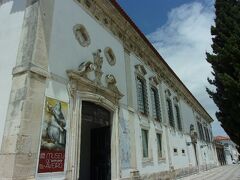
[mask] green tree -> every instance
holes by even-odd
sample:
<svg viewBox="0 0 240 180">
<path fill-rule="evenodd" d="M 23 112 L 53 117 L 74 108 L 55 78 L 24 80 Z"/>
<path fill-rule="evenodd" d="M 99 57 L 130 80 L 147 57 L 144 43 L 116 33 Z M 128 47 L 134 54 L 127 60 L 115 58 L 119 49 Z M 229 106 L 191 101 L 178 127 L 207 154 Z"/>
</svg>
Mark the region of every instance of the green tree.
<svg viewBox="0 0 240 180">
<path fill-rule="evenodd" d="M 214 79 L 208 79 L 210 84 L 215 86 L 217 88 L 213 91 L 207 88 L 207 91 L 217 106 L 218 106 L 219 110 L 216 114 L 217 119 L 221 122 L 222 126 L 226 132 L 230 137 L 236 144 L 240 145 L 240 0 L 216 0 L 215 5 L 216 12 L 215 25 L 211 29 L 211 33 L 213 36 L 213 42 L 212 46 L 213 54 L 207 53 L 207 60 L 212 66 Z"/>
</svg>

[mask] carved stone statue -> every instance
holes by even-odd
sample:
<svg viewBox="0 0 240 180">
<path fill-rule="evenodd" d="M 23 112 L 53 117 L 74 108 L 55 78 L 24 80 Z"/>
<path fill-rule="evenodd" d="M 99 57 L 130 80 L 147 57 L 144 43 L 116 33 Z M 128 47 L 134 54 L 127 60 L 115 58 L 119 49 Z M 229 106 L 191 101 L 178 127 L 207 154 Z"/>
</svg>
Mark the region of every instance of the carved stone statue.
<svg viewBox="0 0 240 180">
<path fill-rule="evenodd" d="M 89 61 L 85 62 L 84 62 L 79 65 L 78 70 L 78 74 L 83 77 L 87 78 L 87 74 L 95 69 L 95 67 L 93 63 Z"/>
<path fill-rule="evenodd" d="M 95 83 L 98 85 L 102 85 L 101 80 L 103 74 L 102 69 L 103 59 L 100 55 L 101 51 L 99 48 L 94 54 L 93 52 L 94 64 L 96 68 L 95 69 Z"/>
<path fill-rule="evenodd" d="M 194 129 L 194 125 L 192 123 L 190 126 L 190 135 L 192 143 L 195 144 L 197 143 L 197 133 Z"/>
<path fill-rule="evenodd" d="M 116 85 L 117 82 L 114 76 L 115 75 L 109 74 L 107 75 L 106 76 L 106 81 L 108 90 L 109 89 L 116 93 L 121 94 Z"/>
</svg>

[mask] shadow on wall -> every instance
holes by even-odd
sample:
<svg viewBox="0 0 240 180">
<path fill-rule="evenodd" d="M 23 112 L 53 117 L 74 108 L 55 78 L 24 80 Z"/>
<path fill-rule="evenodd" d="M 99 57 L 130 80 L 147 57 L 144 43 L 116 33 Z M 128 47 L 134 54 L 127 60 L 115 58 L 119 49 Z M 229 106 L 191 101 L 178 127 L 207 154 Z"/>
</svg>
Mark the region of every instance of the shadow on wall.
<svg viewBox="0 0 240 180">
<path fill-rule="evenodd" d="M 10 13 L 12 14 L 17 12 L 24 11 L 26 7 L 27 6 L 28 6 L 35 3 L 35 2 L 39 0 L 0 0 L 0 7 L 7 3 L 13 2 L 12 3 L 12 7 Z"/>
</svg>

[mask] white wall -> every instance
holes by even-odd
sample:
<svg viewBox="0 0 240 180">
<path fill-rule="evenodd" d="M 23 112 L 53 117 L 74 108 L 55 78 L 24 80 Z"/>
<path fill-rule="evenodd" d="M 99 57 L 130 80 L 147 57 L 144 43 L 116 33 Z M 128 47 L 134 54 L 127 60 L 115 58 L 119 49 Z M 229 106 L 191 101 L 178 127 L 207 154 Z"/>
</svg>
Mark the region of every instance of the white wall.
<svg viewBox="0 0 240 180">
<path fill-rule="evenodd" d="M 3 2 L 0 6 L 0 63 L 1 61 L 0 70 L 0 88 L 1 86 L 0 95 L 0 101 L 1 99 L 0 108 L 0 146 L 1 148 L 2 139 L 7 111 L 12 81 L 12 70 L 16 63 L 17 52 L 20 39 L 20 35 L 21 33 L 24 13 L 25 7 L 25 0 L 3 0 Z"/>
<path fill-rule="evenodd" d="M 71 69 L 77 69 L 80 63 L 89 60 L 93 62 L 92 53 L 99 49 L 103 51 L 105 47 L 111 47 L 115 53 L 116 59 L 116 66 L 111 66 L 109 65 L 103 53 L 101 54 L 104 59 L 102 71 L 104 72 L 102 82 L 104 82 L 105 75 L 109 73 L 113 74 L 116 77 L 118 85 L 120 91 L 125 95 L 121 101 L 121 105 L 126 107 L 127 101 L 126 78 L 131 78 L 131 86 L 133 102 L 133 109 L 136 113 L 134 119 L 136 131 L 135 130 L 137 165 L 141 174 L 151 173 L 168 170 L 169 168 L 169 161 L 168 154 L 170 155 L 175 168 L 179 168 L 188 167 L 190 164 L 194 166 L 196 163 L 193 147 L 186 145 L 186 142 L 190 142 L 190 137 L 184 133 L 189 133 L 190 124 L 194 124 L 197 131 L 196 122 L 192 108 L 184 101 L 180 99 L 180 108 L 182 117 L 183 133 L 176 130 L 170 132 L 168 138 L 167 135 L 168 128 L 151 120 L 152 111 L 149 87 L 149 76 L 157 75 L 146 66 L 147 73 L 146 78 L 148 89 L 149 115 L 149 120 L 137 114 L 137 101 L 135 73 L 135 65 L 142 63 L 135 55 L 131 54 L 130 55 L 131 77 L 126 77 L 124 54 L 124 50 L 120 41 L 114 37 L 111 33 L 98 23 L 77 4 L 73 1 L 59 0 L 55 1 L 53 19 L 53 26 L 51 35 L 49 55 L 49 72 L 57 75 L 67 80 L 66 70 Z M 82 47 L 75 38 L 73 32 L 73 28 L 76 24 L 83 24 L 90 35 L 91 43 L 88 47 Z M 145 127 L 149 129 L 149 151 L 151 162 L 142 163 L 142 151 L 141 128 Z M 165 160 L 159 161 L 157 155 L 156 132 L 161 132 L 162 134 L 164 154 Z M 50 95 L 61 99 L 66 93 L 66 85 L 62 84 L 61 86 L 55 84 L 52 88 L 51 94 L 48 89 L 47 91 Z M 166 112 L 165 94 L 164 93 L 160 95 L 163 121 L 168 123 L 168 118 Z M 159 86 L 159 94 L 161 87 L 164 91 L 169 88 L 172 94 L 172 97 L 176 96 L 175 92 L 165 84 L 162 82 Z M 123 118 L 123 123 L 127 118 L 127 109 L 122 109 L 123 113 L 120 118 Z M 178 155 L 174 155 L 173 148 L 178 148 Z M 167 146 L 167 141 L 169 141 L 169 150 Z M 182 150 L 185 150 L 185 155 L 182 154 Z M 175 124 L 177 128 L 176 116 L 175 118 Z M 198 153 L 202 150 L 199 148 Z M 127 172 L 123 174 L 127 176 Z"/>
<path fill-rule="evenodd" d="M 50 45 L 49 68 L 50 72 L 67 79 L 66 70 L 73 69 L 77 69 L 80 64 L 85 61 L 93 61 L 92 53 L 99 49 L 103 50 L 101 54 L 104 59 L 103 66 L 102 70 L 104 73 L 102 77 L 102 82 L 105 83 L 105 75 L 112 73 L 116 77 L 118 89 L 124 94 L 126 94 L 126 90 L 124 57 L 124 50 L 122 45 L 116 38 L 100 25 L 91 17 L 74 1 L 59 0 L 55 1 L 54 12 L 53 26 Z M 89 34 L 91 41 L 90 45 L 87 47 L 82 47 L 77 41 L 73 32 L 73 28 L 76 24 L 80 24 L 84 25 Z M 107 61 L 104 55 L 104 50 L 107 46 L 111 47 L 116 57 L 116 62 L 115 66 L 110 66 Z M 121 99 L 121 103 L 126 102 L 126 96 Z"/>
</svg>

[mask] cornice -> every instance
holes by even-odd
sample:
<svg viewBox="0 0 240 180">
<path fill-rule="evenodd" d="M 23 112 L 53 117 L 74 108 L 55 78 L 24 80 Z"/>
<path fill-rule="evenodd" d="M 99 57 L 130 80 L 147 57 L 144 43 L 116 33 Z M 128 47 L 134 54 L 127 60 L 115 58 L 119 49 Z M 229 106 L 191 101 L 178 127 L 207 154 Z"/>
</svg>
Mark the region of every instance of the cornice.
<svg viewBox="0 0 240 180">
<path fill-rule="evenodd" d="M 146 38 L 131 20 L 119 6 L 114 0 L 74 0 L 75 2 L 80 4 L 84 9 L 90 15 L 100 24 L 112 33 L 116 38 L 120 40 L 127 51 L 133 53 L 143 61 L 145 65 L 149 67 L 166 83 L 183 99 L 199 113 L 202 117 L 210 122 L 214 121 L 202 106 L 191 93 L 167 64 L 164 60 L 157 52 Z"/>
</svg>

